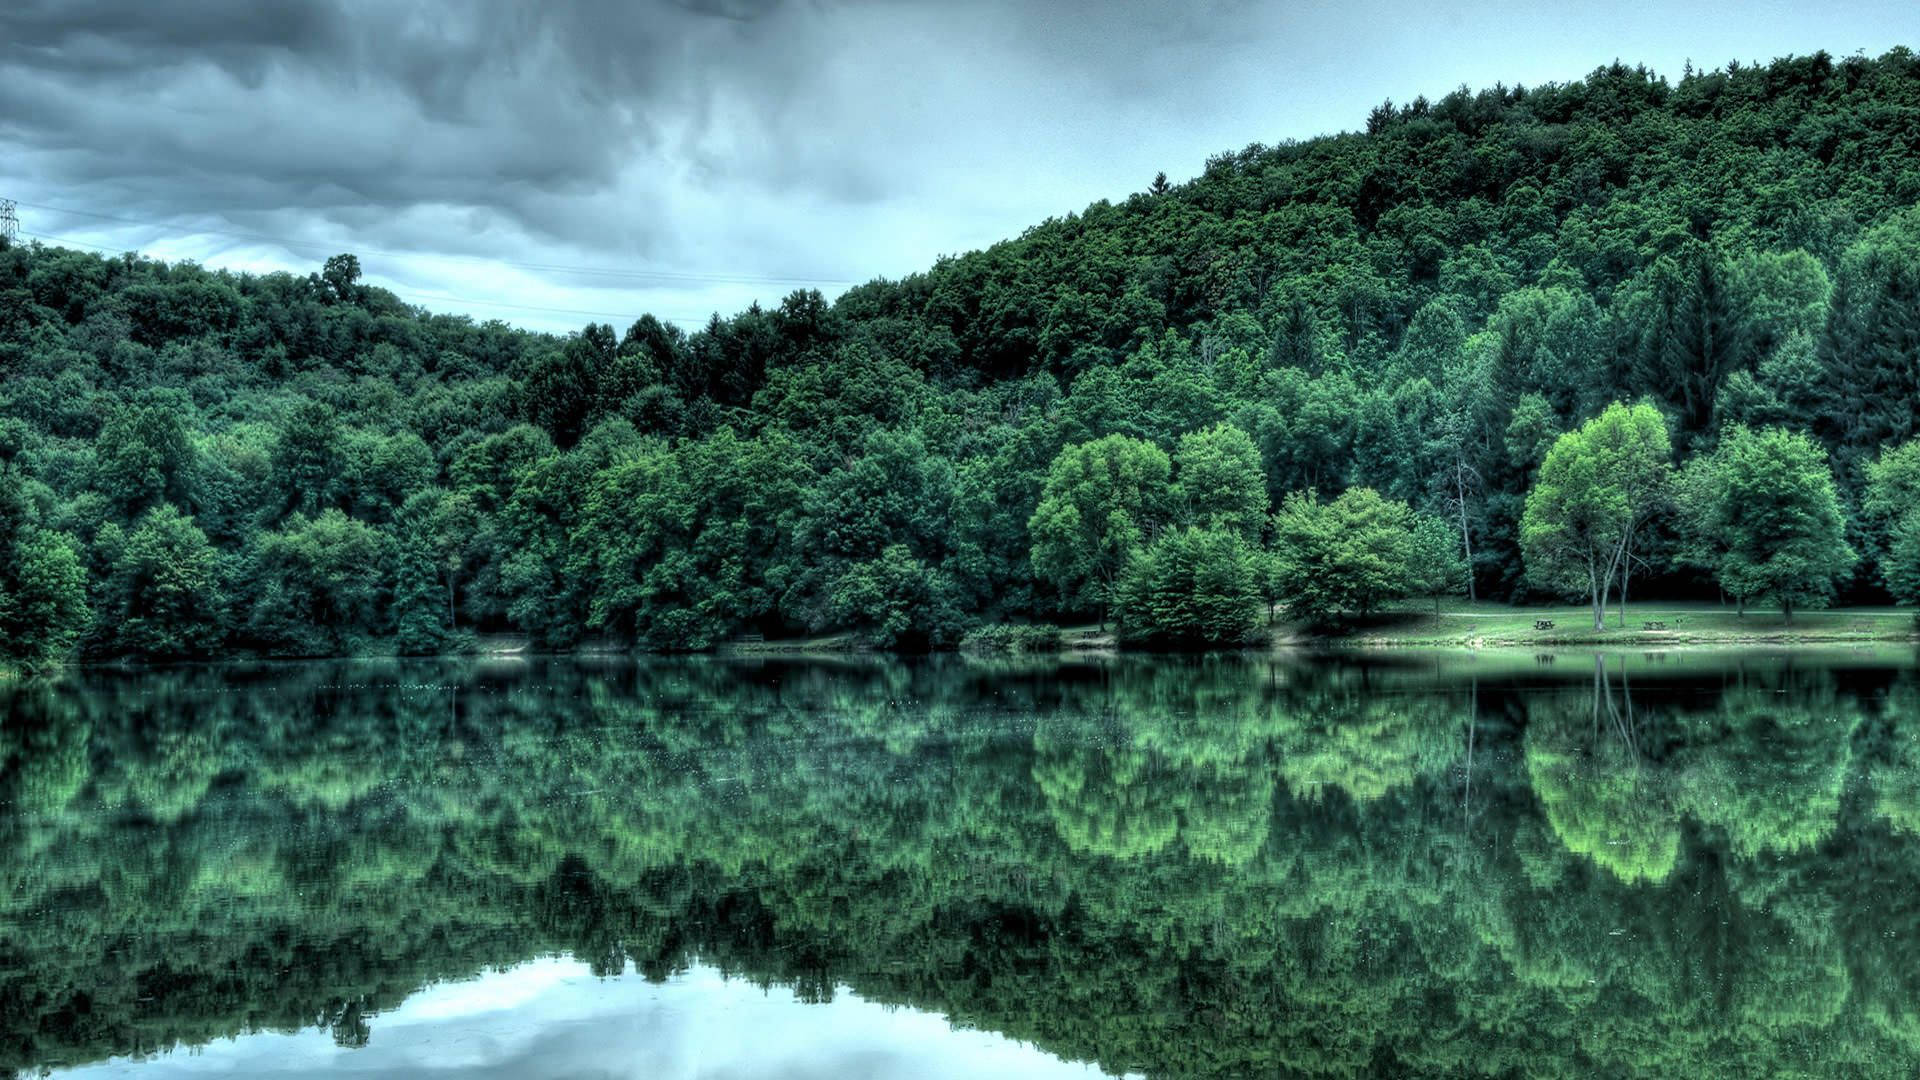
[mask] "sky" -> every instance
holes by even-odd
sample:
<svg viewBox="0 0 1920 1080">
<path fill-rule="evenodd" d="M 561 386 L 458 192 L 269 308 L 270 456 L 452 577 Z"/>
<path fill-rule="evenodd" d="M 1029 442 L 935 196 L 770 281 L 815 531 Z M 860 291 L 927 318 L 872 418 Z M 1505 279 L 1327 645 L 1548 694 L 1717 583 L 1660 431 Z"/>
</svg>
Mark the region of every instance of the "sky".
<svg viewBox="0 0 1920 1080">
<path fill-rule="evenodd" d="M 1212 154 L 1358 128 L 1372 105 L 1471 87 L 1569 81 L 1617 58 L 1677 78 L 1686 63 L 1708 68 L 1824 49 L 1837 56 L 1917 44 L 1911 0 L 1840 5 L 1677 1 L 1583 5 L 1209 0 L 637 0 L 631 3 L 400 0 L 6 0 L 0 7 L 0 197 L 18 201 L 22 236 L 250 271 L 314 271 L 332 253 L 355 252 L 368 279 L 421 306 L 559 332 L 651 313 L 688 326 L 811 286 L 829 294 L 874 277 L 899 277 L 1102 199 L 1122 200 L 1164 170 L 1175 182 L 1197 174 Z"/>
</svg>

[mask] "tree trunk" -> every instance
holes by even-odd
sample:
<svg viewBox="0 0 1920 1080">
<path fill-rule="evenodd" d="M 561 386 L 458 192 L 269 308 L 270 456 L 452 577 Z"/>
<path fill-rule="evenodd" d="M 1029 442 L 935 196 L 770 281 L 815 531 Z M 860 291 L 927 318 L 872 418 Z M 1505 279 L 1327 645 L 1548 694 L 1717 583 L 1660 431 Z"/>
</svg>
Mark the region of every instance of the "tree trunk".
<svg viewBox="0 0 1920 1080">
<path fill-rule="evenodd" d="M 1621 580 L 1619 594 L 1619 625 L 1623 630 L 1626 626 L 1626 614 L 1629 582 L 1631 567 L 1631 557 L 1630 552 L 1621 568 Z"/>
<path fill-rule="evenodd" d="M 1607 566 L 1606 574 L 1600 585 L 1601 601 L 1604 605 L 1605 596 L 1611 587 L 1616 571 L 1621 570 L 1630 542 L 1631 530 L 1624 532 L 1619 544 L 1615 545 Z M 1621 628 L 1625 627 L 1625 603 L 1623 590 L 1621 606 Z M 1603 612 L 1597 612 L 1600 622 L 1595 629 L 1603 628 Z"/>
<path fill-rule="evenodd" d="M 1604 585 L 1600 576 L 1597 560 L 1590 552 L 1589 559 L 1589 572 L 1593 622 L 1595 631 L 1604 630 Z"/>
<path fill-rule="evenodd" d="M 1464 475 L 1462 464 L 1456 460 L 1456 498 L 1463 543 L 1465 569 L 1470 603 L 1477 601 L 1474 572 L 1472 562 L 1472 552 L 1469 526 L 1465 510 Z"/>
</svg>

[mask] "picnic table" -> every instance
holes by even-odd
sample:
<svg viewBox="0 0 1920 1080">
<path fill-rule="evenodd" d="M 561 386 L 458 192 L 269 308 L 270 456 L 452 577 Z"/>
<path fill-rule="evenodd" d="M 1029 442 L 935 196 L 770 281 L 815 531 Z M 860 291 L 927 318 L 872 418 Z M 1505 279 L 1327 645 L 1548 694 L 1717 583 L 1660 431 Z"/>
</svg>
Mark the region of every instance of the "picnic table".
<svg viewBox="0 0 1920 1080">
<path fill-rule="evenodd" d="M 1550 630 L 1554 628 L 1554 623 L 1552 620 L 1538 619 L 1534 623 L 1534 629 L 1538 631 Z"/>
</svg>

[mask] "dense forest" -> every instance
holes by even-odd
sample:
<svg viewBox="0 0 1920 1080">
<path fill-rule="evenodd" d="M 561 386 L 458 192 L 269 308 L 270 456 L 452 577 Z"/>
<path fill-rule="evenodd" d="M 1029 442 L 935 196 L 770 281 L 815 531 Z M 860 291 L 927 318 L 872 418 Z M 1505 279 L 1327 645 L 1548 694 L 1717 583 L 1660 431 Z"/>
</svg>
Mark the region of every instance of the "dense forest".
<svg viewBox="0 0 1920 1080">
<path fill-rule="evenodd" d="M 1524 601 L 1664 596 L 1795 607 L 1920 596 L 1920 176 L 1920 58 L 1903 48 L 1877 58 L 1816 55 L 1665 78 L 1617 64 L 1571 84 L 1461 91 L 1374 109 L 1361 132 L 1218 155 L 1199 176 L 1041 223 L 1009 241 L 837 297 L 804 291 L 687 332 L 649 316 L 558 338 L 424 312 L 362 282 L 353 256 L 331 258 L 317 274 L 255 276 L 25 244 L 0 250 L 0 650 L 27 664 L 72 655 L 149 658 L 447 651 L 482 633 L 516 633 L 550 649 L 593 641 L 698 650 L 736 637 L 848 631 L 880 648 L 932 648 L 1030 623 L 1114 619 L 1126 637 L 1161 644 L 1242 640 L 1271 615 L 1330 623 L 1413 594 Z"/>
<path fill-rule="evenodd" d="M 1020 659 L 750 666 L 720 661 L 400 661 L 93 671 L 1 686 L 0 786 L 0 1076 L 253 1032 L 325 1025 L 347 1046 L 382 1039 L 381 1014 L 418 986 L 555 952 L 658 979 L 698 962 L 819 999 L 845 987 L 1104 1066 L 1151 1076 L 1911 1076 L 1920 1051 L 1920 800 L 1920 684 L 1911 665 L 1699 654 L 1436 665 L 1428 659 L 1333 665 L 1234 656 L 1057 667 Z"/>
</svg>

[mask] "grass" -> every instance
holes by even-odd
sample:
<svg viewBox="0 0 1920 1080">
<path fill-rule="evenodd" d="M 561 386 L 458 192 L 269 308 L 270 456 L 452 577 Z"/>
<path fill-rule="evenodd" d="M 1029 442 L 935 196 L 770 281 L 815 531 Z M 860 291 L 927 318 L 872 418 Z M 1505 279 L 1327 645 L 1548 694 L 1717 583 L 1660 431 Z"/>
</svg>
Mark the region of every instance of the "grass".
<svg viewBox="0 0 1920 1080">
<path fill-rule="evenodd" d="M 723 655 L 843 654 L 868 651 L 854 634 L 846 633 L 835 633 L 811 637 L 763 639 L 749 638 L 734 639 L 721 644 L 717 651 Z"/>
<path fill-rule="evenodd" d="M 1641 648 L 1906 642 L 1920 638 L 1915 608 L 1859 607 L 1797 612 L 1790 621 L 1775 611 L 1750 611 L 1744 616 L 1714 603 L 1629 603 L 1624 629 L 1617 606 L 1608 607 L 1606 629 L 1594 631 L 1589 606 L 1518 607 L 1501 604 L 1443 600 L 1438 617 L 1429 601 L 1412 601 L 1353 623 L 1343 632 L 1329 632 L 1283 621 L 1270 630 L 1269 647 L 1327 646 L 1373 648 L 1460 648 L 1487 649 L 1603 645 Z M 800 638 L 738 639 L 721 644 L 721 655 L 835 656 L 869 651 L 855 634 L 837 633 Z M 1112 625 L 1060 625 L 1058 653 L 1103 653 L 1119 649 Z M 1551 621 L 1552 629 L 1536 629 L 1536 621 Z M 1664 629 L 1645 629 L 1649 622 L 1664 624 Z"/>
<path fill-rule="evenodd" d="M 1499 604 L 1443 601 L 1437 617 L 1430 605 L 1411 605 L 1368 618 L 1346 635 L 1330 639 L 1348 645 L 1377 646 L 1448 645 L 1478 647 L 1603 644 L 1658 645 L 1775 644 L 1864 641 L 1910 640 L 1916 637 L 1916 611 L 1891 607 L 1858 607 L 1796 612 L 1790 620 L 1776 611 L 1749 611 L 1742 617 L 1733 608 L 1710 603 L 1629 603 L 1623 628 L 1617 606 L 1608 607 L 1605 630 L 1594 630 L 1590 606 L 1516 607 Z M 1536 628 L 1537 621 L 1552 622 L 1551 629 Z M 1646 629 L 1647 623 L 1664 624 L 1662 629 Z"/>
</svg>

